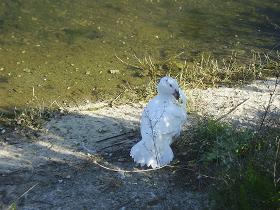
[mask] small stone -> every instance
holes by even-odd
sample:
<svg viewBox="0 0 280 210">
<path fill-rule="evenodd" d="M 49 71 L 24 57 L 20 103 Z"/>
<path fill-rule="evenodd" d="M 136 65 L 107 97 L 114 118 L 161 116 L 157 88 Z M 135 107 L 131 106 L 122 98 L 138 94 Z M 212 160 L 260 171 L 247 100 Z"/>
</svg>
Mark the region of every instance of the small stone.
<svg viewBox="0 0 280 210">
<path fill-rule="evenodd" d="M 121 162 L 125 162 L 126 161 L 125 158 L 119 158 L 118 161 Z"/>
<path fill-rule="evenodd" d="M 30 69 L 26 68 L 25 69 L 24 67 L 23 72 L 30 73 L 32 71 Z"/>
<path fill-rule="evenodd" d="M 86 75 L 90 75 L 90 71 L 86 71 L 85 75 L 86 73 Z"/>
<path fill-rule="evenodd" d="M 119 70 L 110 70 L 109 72 L 112 74 L 116 74 L 120 72 Z"/>
<path fill-rule="evenodd" d="M 7 131 L 4 129 L 0 132 L 3 134 Z"/>
<path fill-rule="evenodd" d="M 97 131 L 100 133 L 104 133 L 108 131 L 107 130 L 103 128 L 99 128 Z"/>
<path fill-rule="evenodd" d="M 72 177 L 69 175 L 67 175 L 66 178 L 69 179 Z"/>
<path fill-rule="evenodd" d="M 2 67 L 1 66 L 0 71 L 3 71 L 4 69 L 4 67 Z"/>
<path fill-rule="evenodd" d="M 62 183 L 64 181 L 60 179 L 60 180 L 57 181 L 60 183 Z"/>
</svg>

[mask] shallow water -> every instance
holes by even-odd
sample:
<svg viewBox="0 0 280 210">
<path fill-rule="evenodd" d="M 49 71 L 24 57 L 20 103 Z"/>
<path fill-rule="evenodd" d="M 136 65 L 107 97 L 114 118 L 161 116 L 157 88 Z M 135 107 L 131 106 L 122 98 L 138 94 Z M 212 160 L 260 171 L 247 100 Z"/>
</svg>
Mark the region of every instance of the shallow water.
<svg viewBox="0 0 280 210">
<path fill-rule="evenodd" d="M 128 57 L 135 53 L 140 57 L 150 55 L 155 59 L 162 59 L 184 51 L 184 58 L 191 58 L 205 52 L 220 56 L 231 54 L 233 50 L 246 56 L 250 50 L 264 51 L 279 50 L 280 40 L 280 4 L 278 0 L 250 0 L 246 1 L 238 0 L 188 0 L 182 1 L 168 0 L 164 1 L 110 0 L 106 1 L 96 0 L 71 1 L 63 0 L 0 0 L 0 110 L 23 106 L 35 96 L 40 103 L 50 104 L 55 100 L 65 101 L 66 103 L 100 99 L 116 96 L 120 90 L 120 85 L 129 82 L 132 87 L 138 85 L 145 84 L 146 78 L 135 77 L 135 72 L 124 65 L 114 56 L 116 55 L 129 62 Z M 111 74 L 109 70 L 119 70 L 118 74 Z"/>
</svg>

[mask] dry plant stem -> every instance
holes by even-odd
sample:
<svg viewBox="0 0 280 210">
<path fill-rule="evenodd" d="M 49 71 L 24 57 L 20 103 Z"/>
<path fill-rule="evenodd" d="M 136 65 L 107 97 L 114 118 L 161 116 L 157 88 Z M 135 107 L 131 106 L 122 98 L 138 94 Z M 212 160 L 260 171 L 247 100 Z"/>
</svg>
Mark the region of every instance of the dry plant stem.
<svg viewBox="0 0 280 210">
<path fill-rule="evenodd" d="M 248 100 L 250 99 L 248 98 L 239 103 L 228 112 L 217 119 L 216 118 L 217 123 L 219 121 L 234 111 L 241 105 L 247 101 Z"/>
<path fill-rule="evenodd" d="M 104 169 L 115 172 L 130 173 L 140 173 L 145 172 L 154 171 L 167 167 L 173 167 L 169 165 L 162 166 L 157 168 L 151 169 L 131 170 L 127 170 L 121 169 L 111 168 L 103 165 L 99 163 L 95 160 L 92 158 L 94 164 L 95 164 Z"/>
<path fill-rule="evenodd" d="M 106 170 L 114 172 L 127 173 L 139 173 L 155 171 L 165 168 L 173 168 L 184 169 L 195 172 L 195 174 L 201 177 L 218 180 L 225 182 L 225 184 L 229 185 L 228 184 L 228 182 L 224 179 L 222 179 L 215 177 L 210 176 L 196 172 L 192 169 L 186 167 L 182 167 L 167 165 L 162 166 L 157 168 L 151 169 L 142 169 L 128 170 L 116 168 L 112 168 L 104 165 L 98 162 L 94 158 L 94 156 L 91 156 L 91 159 L 94 164 Z"/>
<path fill-rule="evenodd" d="M 184 51 L 183 51 L 179 53 L 174 56 L 169 58 L 162 63 L 168 63 L 170 61 L 175 59 L 185 53 Z"/>
<path fill-rule="evenodd" d="M 160 116 L 156 121 L 153 126 L 152 121 L 151 119 L 150 119 L 148 111 L 145 109 L 144 111 L 149 121 L 150 127 L 152 131 L 152 138 L 155 151 L 156 158 L 157 164 L 158 165 L 160 165 L 159 154 L 159 153 L 156 143 L 156 138 L 157 134 L 155 130 L 156 127 L 159 121 L 162 117 L 165 112 L 166 104 L 166 102 L 164 102 L 164 107 L 162 112 Z M 152 150 L 151 152 L 153 153 Z"/>
<path fill-rule="evenodd" d="M 274 96 L 278 85 L 278 81 L 279 77 L 276 77 L 276 78 L 273 90 L 270 94 L 270 98 L 269 99 L 268 104 L 265 109 L 265 112 L 261 121 L 260 126 L 258 130 L 259 133 L 261 131 L 264 124 L 266 118 L 270 109 L 271 103 L 272 105 L 273 96 Z"/>
<path fill-rule="evenodd" d="M 144 65 L 141 60 L 141 59 L 138 58 L 135 53 L 133 55 L 139 63 L 143 66 Z"/>
<path fill-rule="evenodd" d="M 18 201 L 18 200 L 24 196 L 39 184 L 40 183 L 37 183 L 34 185 L 25 192 L 11 203 L 8 208 L 8 210 L 12 208 L 13 204 Z"/>
<path fill-rule="evenodd" d="M 276 188 L 278 182 L 280 178 L 277 179 L 276 175 L 277 169 L 277 162 L 279 150 L 280 142 L 280 138 L 279 140 L 277 136 L 276 140 L 277 144 L 277 148 L 275 156 L 274 167 L 273 175 L 274 179 L 274 184 Z"/>
<path fill-rule="evenodd" d="M 130 64 L 124 61 L 116 55 L 114 56 L 121 62 L 126 65 L 134 68 L 141 69 L 141 70 L 144 69 L 140 67 L 135 65 Z"/>
<path fill-rule="evenodd" d="M 100 140 L 96 141 L 98 143 L 109 140 L 115 138 L 129 134 L 134 133 L 134 131 L 130 131 L 116 135 L 105 138 Z"/>
<path fill-rule="evenodd" d="M 119 95 L 112 100 L 109 104 L 110 107 L 113 107 L 114 103 L 128 90 L 126 89 L 124 89 Z"/>
</svg>

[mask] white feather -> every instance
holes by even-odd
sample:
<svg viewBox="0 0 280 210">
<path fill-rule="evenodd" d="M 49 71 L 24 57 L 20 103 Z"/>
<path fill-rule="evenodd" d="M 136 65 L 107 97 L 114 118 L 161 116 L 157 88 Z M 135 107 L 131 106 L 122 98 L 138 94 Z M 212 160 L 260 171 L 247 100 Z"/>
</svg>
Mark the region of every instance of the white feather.
<svg viewBox="0 0 280 210">
<path fill-rule="evenodd" d="M 142 140 L 132 147 L 130 154 L 136 163 L 138 163 L 142 166 L 146 165 L 155 168 L 169 164 L 174 157 L 173 152 L 170 146 L 175 136 L 179 136 L 182 126 L 186 120 L 186 97 L 182 90 L 180 89 L 176 80 L 169 77 L 162 77 L 158 86 L 158 95 L 151 100 L 144 109 L 141 120 L 141 134 Z M 179 92 L 180 97 L 178 101 L 175 99 L 174 94 L 176 90 Z"/>
</svg>

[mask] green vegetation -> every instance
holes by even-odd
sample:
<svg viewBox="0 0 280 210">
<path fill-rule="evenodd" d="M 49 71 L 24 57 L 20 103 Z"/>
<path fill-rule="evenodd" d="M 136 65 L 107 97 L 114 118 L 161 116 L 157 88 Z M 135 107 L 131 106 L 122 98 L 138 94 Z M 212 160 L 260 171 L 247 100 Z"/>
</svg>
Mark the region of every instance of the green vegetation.
<svg viewBox="0 0 280 210">
<path fill-rule="evenodd" d="M 117 58 L 120 62 L 126 65 L 127 69 L 134 72 L 136 76 L 148 81 L 146 84 L 137 86 L 132 88 L 132 84 L 128 83 L 119 86 L 122 90 L 119 99 L 122 102 L 127 100 L 132 101 L 147 100 L 156 94 L 156 88 L 159 78 L 166 75 L 170 75 L 176 77 L 183 89 L 217 87 L 223 85 L 230 86 L 246 84 L 257 79 L 263 79 L 267 77 L 276 77 L 280 75 L 280 54 L 278 53 L 270 55 L 253 52 L 249 58 L 244 58 L 236 52 L 229 56 L 219 59 L 211 55 L 202 54 L 195 58 L 188 59 L 183 51 L 182 53 L 163 59 L 156 60 L 150 56 L 144 56 L 140 58 L 134 53 L 128 60 L 131 62 L 125 61 L 117 56 Z"/>
<path fill-rule="evenodd" d="M 238 209 L 243 210 L 274 209 L 278 209 L 280 204 L 279 161 L 279 147 L 280 143 L 279 128 L 266 130 L 261 133 L 257 133 L 247 129 L 242 130 L 233 128 L 231 125 L 212 119 L 201 119 L 193 128 L 192 134 L 184 134 L 180 142 L 176 147 L 179 154 L 178 161 L 179 159 L 178 167 L 192 167 L 193 171 L 200 180 L 208 186 L 210 196 L 214 204 L 213 209 Z"/>
</svg>

